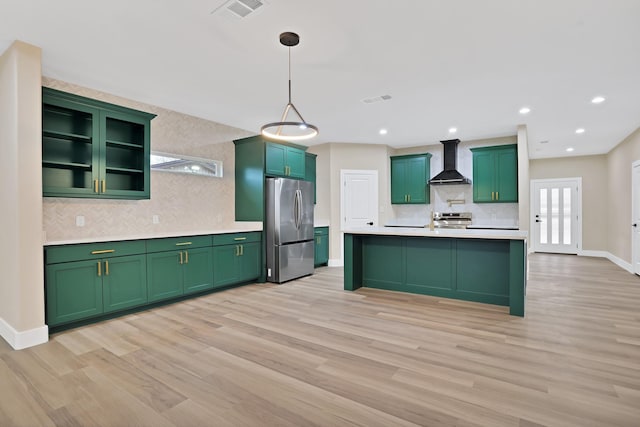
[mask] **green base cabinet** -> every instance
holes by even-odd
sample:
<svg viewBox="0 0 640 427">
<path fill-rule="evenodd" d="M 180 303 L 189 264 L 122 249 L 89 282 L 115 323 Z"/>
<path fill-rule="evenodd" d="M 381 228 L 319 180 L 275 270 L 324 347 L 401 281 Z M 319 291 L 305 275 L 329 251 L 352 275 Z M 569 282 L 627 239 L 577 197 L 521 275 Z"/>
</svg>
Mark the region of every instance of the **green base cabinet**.
<svg viewBox="0 0 640 427">
<path fill-rule="evenodd" d="M 314 266 L 328 265 L 329 255 L 329 231 L 328 227 L 314 227 L 314 236 L 315 240 L 314 245 Z"/>
<path fill-rule="evenodd" d="M 234 141 L 235 149 L 235 215 L 237 221 L 265 221 L 264 209 L 265 181 L 266 176 L 285 177 L 300 179 L 306 179 L 306 160 L 305 151 L 308 147 L 287 143 L 273 142 L 261 136 L 255 136 Z"/>
<path fill-rule="evenodd" d="M 47 305 L 47 325 L 52 326 L 99 315 L 103 313 L 102 277 L 97 274 L 97 261 L 89 260 L 50 265 L 46 266 L 45 273 L 47 285 L 46 289 Z"/>
<path fill-rule="evenodd" d="M 202 291 L 213 288 L 213 261 L 212 240 L 211 236 L 188 236 L 177 238 L 154 239 L 147 242 L 147 261 L 149 301 L 153 302 L 177 297 L 190 293 Z"/>
<path fill-rule="evenodd" d="M 54 326 L 147 304 L 147 287 L 145 247 L 142 241 L 110 242 L 98 244 L 86 244 L 47 248 L 45 253 L 46 257 L 45 275 L 46 313 L 47 325 Z"/>
<path fill-rule="evenodd" d="M 507 306 L 511 315 L 524 316 L 524 305 L 526 282 L 526 264 L 525 241 L 521 240 L 439 238 L 345 234 L 345 257 L 344 290 L 356 290 L 362 286 L 407 292 Z"/>
<path fill-rule="evenodd" d="M 150 122 L 155 115 L 47 88 L 42 88 L 42 164 L 43 196 L 59 197 L 129 199 L 148 199 L 150 178 Z"/>
<path fill-rule="evenodd" d="M 262 250 L 261 245 L 261 233 L 257 232 L 241 233 L 218 235 L 213 237 L 214 286 L 217 288 L 258 279 L 261 271 Z"/>
<path fill-rule="evenodd" d="M 511 143 L 511 145 L 471 148 L 473 159 L 473 201 L 476 203 L 518 203 L 518 172 L 517 145 Z"/>
<path fill-rule="evenodd" d="M 391 164 L 391 204 L 426 204 L 430 203 L 430 190 L 428 182 L 430 175 L 430 162 L 431 154 L 426 153 L 422 154 L 401 156 L 394 156 L 390 158 Z"/>
</svg>

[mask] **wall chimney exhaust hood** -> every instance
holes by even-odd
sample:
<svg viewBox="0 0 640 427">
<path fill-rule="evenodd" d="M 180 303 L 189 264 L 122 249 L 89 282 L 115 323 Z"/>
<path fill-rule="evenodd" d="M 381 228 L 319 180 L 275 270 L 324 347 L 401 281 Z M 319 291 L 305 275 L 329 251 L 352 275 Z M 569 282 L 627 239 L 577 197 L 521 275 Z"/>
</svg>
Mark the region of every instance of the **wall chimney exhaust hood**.
<svg viewBox="0 0 640 427">
<path fill-rule="evenodd" d="M 429 180 L 429 184 L 438 185 L 467 184 L 471 184 L 471 180 L 465 177 L 456 169 L 457 165 L 457 146 L 461 141 L 458 139 L 448 140 L 440 141 L 443 145 L 443 162 L 444 170 Z"/>
</svg>

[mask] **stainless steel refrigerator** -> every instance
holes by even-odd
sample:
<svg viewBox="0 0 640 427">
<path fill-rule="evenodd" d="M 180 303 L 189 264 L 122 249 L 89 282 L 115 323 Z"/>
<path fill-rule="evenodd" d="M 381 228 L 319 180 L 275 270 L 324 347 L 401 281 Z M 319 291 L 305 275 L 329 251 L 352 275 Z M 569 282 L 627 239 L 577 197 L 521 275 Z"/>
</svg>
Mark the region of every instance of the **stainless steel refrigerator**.
<svg viewBox="0 0 640 427">
<path fill-rule="evenodd" d="M 266 252 L 267 281 L 280 283 L 314 273 L 314 223 L 313 186 L 312 182 L 283 178 L 266 178 Z"/>
</svg>

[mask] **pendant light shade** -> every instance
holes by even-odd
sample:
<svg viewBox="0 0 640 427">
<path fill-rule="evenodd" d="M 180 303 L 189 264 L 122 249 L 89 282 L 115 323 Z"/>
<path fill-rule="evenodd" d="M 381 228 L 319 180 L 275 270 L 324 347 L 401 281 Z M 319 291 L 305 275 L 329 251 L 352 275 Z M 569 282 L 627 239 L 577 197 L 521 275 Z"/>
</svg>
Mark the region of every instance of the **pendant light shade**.
<svg viewBox="0 0 640 427">
<path fill-rule="evenodd" d="M 269 138 L 282 141 L 300 141 L 310 139 L 314 137 L 318 134 L 318 128 L 304 120 L 299 111 L 292 102 L 291 93 L 291 47 L 295 46 L 299 44 L 299 37 L 296 33 L 288 32 L 280 33 L 280 43 L 289 48 L 289 69 L 288 92 L 288 102 L 284 109 L 283 114 L 280 121 L 266 124 L 261 128 L 261 134 Z M 291 113 L 292 119 L 287 118 Z"/>
</svg>

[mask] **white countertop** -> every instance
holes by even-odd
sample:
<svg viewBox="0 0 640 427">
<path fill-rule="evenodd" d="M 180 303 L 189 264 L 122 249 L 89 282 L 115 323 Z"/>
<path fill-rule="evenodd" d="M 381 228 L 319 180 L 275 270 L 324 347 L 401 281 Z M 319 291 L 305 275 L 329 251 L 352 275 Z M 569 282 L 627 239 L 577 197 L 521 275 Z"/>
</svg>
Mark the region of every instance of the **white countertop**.
<svg viewBox="0 0 640 427">
<path fill-rule="evenodd" d="M 402 227 L 394 226 L 392 227 L 358 227 L 343 229 L 343 233 L 352 234 L 386 235 L 397 236 L 437 237 L 458 238 L 494 239 L 513 240 L 526 240 L 528 234 L 526 231 L 514 230 L 485 230 L 463 229 L 436 229 L 432 231 L 427 228 Z"/>
<path fill-rule="evenodd" d="M 122 241 L 159 238 L 178 237 L 221 234 L 258 231 L 262 231 L 262 227 L 258 225 L 255 226 L 242 228 L 233 228 L 213 230 L 189 231 L 181 231 L 183 232 L 172 231 L 134 235 L 119 236 L 90 237 L 64 240 L 58 240 L 44 241 L 43 246 L 61 245 L 87 243 L 95 243 L 117 241 Z"/>
<path fill-rule="evenodd" d="M 329 227 L 330 225 L 330 224 L 329 220 L 315 220 L 314 223 L 314 227 Z"/>
<path fill-rule="evenodd" d="M 517 230 L 520 228 L 516 225 L 494 224 L 473 224 L 467 226 L 467 229 L 488 229 L 509 230 Z"/>
</svg>

